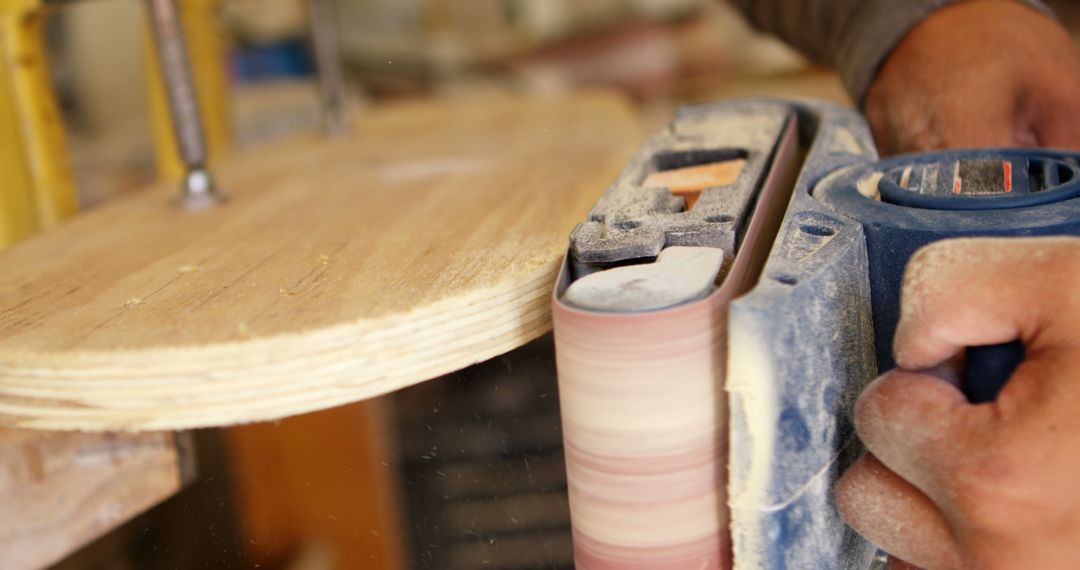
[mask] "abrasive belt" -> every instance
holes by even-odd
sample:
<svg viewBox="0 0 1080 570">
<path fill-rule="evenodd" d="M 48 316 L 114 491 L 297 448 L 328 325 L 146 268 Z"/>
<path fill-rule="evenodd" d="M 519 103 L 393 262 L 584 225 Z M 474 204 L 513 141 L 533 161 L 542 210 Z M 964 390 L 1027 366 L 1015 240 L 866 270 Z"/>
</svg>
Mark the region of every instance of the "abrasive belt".
<svg viewBox="0 0 1080 570">
<path fill-rule="evenodd" d="M 785 209 L 798 164 L 799 149 L 795 114 L 791 114 L 771 158 L 771 166 L 760 187 L 752 214 L 735 252 L 717 279 L 718 287 L 704 299 L 664 310 L 614 313 L 584 310 L 564 303 L 561 296 L 570 282 L 570 258 L 564 265 L 553 303 L 556 353 L 576 565 L 581 569 L 730 568 L 731 562 L 727 501 L 727 403 L 724 390 L 727 308 L 730 301 L 754 285 Z"/>
</svg>

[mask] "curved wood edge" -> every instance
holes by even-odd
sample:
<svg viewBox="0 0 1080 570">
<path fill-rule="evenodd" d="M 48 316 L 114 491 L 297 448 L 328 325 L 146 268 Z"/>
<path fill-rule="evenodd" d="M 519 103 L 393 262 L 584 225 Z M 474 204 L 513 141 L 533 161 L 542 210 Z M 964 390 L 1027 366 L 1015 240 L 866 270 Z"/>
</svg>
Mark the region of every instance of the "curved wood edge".
<svg viewBox="0 0 1080 570">
<path fill-rule="evenodd" d="M 183 429 L 269 420 L 322 409 L 382 395 L 495 357 L 539 337 L 551 329 L 548 297 L 556 273 L 551 268 L 523 287 L 500 294 L 482 291 L 468 299 L 446 303 L 464 309 L 425 308 L 426 320 L 400 315 L 390 327 L 347 326 L 305 335 L 302 343 L 293 335 L 257 341 L 244 347 L 248 358 L 237 360 L 234 346 L 170 349 L 169 359 L 149 358 L 142 354 L 80 354 L 63 366 L 29 368 L 0 365 L 0 426 L 36 429 L 68 429 L 117 431 Z M 422 343 L 406 344 L 419 327 L 431 333 Z M 357 354 L 357 343 L 376 343 L 385 349 Z M 175 366 L 177 362 L 199 363 L 191 371 Z M 138 362 L 138 366 L 109 366 L 116 361 Z M 208 364 L 215 369 L 212 378 L 202 374 Z M 72 382 L 79 382 L 78 398 L 72 397 Z M 498 309 L 496 318 L 486 318 L 486 313 Z"/>
<path fill-rule="evenodd" d="M 512 350 L 551 330 L 548 299 L 565 246 L 551 246 L 564 241 L 567 234 L 537 236 L 526 275 L 516 267 L 516 275 L 490 287 L 447 298 L 405 312 L 293 334 L 281 334 L 238 342 L 133 350 L 36 352 L 0 344 L 0 426 L 54 430 L 115 431 L 165 430 L 226 425 L 274 419 L 371 398 L 448 373 Z M 597 150 L 594 138 L 588 147 L 596 156 L 584 157 L 579 166 L 580 184 L 574 184 L 583 211 L 570 214 L 582 220 L 589 205 L 604 189 L 637 143 L 638 121 L 627 102 L 609 95 L 585 95 L 582 109 L 601 110 L 613 132 L 604 135 L 616 148 Z"/>
</svg>

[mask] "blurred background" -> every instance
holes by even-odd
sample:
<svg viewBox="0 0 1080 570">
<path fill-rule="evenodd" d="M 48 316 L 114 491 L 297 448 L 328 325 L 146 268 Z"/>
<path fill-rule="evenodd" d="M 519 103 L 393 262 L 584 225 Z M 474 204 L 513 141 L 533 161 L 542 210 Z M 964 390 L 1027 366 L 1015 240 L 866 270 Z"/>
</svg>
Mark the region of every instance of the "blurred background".
<svg viewBox="0 0 1080 570">
<path fill-rule="evenodd" d="M 753 32 L 735 11 L 716 0 L 335 0 L 338 28 L 354 106 L 418 97 L 465 97 L 496 94 L 551 93 L 583 88 L 608 88 L 627 92 L 658 125 L 666 121 L 673 107 L 688 101 L 764 93 L 812 96 L 845 101 L 840 85 L 829 73 L 813 66 L 779 42 Z M 155 179 L 150 127 L 147 118 L 144 5 L 133 0 L 96 0 L 71 3 L 49 18 L 50 59 L 67 120 L 77 184 L 85 206 Z M 307 7 L 305 0 L 223 0 L 215 3 L 218 28 L 210 32 L 226 46 L 231 93 L 229 107 L 233 143 L 241 147 L 319 127 L 319 102 L 312 61 Z"/>
<path fill-rule="evenodd" d="M 551 340 L 544 338 L 503 357 L 379 399 L 271 423 L 193 432 L 197 474 L 182 492 L 59 563 L 61 569 L 134 568 L 396 569 L 401 568 L 573 568 Z M 353 110 L 407 98 L 502 96 L 603 88 L 625 92 L 652 128 L 660 128 L 679 104 L 751 95 L 811 97 L 850 104 L 836 77 L 772 39 L 752 31 L 735 11 L 717 0 L 337 0 L 336 13 Z M 46 27 L 54 84 L 60 96 L 79 200 L 88 208 L 151 183 L 157 176 L 146 92 L 145 5 L 133 0 L 99 0 L 72 3 L 50 15 Z M 226 47 L 229 89 L 227 120 L 235 146 L 243 148 L 319 129 L 320 111 L 311 53 L 307 4 L 301 0 L 224 0 L 215 3 L 215 29 L 207 31 Z M 1061 2 L 1056 9 L 1074 29 L 1080 9 Z"/>
</svg>

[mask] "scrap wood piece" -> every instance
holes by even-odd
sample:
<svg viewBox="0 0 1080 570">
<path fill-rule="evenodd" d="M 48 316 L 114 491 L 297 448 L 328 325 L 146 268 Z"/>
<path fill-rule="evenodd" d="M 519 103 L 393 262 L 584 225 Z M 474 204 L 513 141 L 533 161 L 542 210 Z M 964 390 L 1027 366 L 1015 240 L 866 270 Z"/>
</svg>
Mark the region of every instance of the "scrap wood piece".
<svg viewBox="0 0 1080 570">
<path fill-rule="evenodd" d="M 190 457 L 178 451 L 175 433 L 113 434 L 62 433 L 27 430 L 0 430 L 0 504 L 4 505 L 4 516 L 0 517 L 0 567 L 13 570 L 47 567 L 180 490 Z"/>
<path fill-rule="evenodd" d="M 218 169 L 220 184 L 232 197 L 226 206 L 192 214 L 168 207 L 174 186 L 164 183 L 81 216 L 57 229 L 0 253 L 0 425 L 49 429 L 125 430 L 190 428 L 278 418 L 375 396 L 467 366 L 515 348 L 550 329 L 548 297 L 570 230 L 612 179 L 640 138 L 636 119 L 623 100 L 602 93 L 560 98 L 400 104 L 369 112 L 357 122 L 354 135 L 338 140 L 302 139 L 238 156 Z"/>
</svg>

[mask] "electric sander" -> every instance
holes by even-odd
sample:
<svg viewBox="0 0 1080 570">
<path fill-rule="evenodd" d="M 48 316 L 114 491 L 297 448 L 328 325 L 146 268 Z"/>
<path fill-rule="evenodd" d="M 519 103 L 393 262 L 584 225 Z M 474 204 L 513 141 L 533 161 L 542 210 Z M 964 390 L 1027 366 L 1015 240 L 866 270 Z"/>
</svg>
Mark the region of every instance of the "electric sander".
<svg viewBox="0 0 1080 570">
<path fill-rule="evenodd" d="M 1080 235 L 1080 168 L 1075 154 L 1041 150 L 964 150 L 879 159 L 864 119 L 852 110 L 818 103 L 756 100 L 706 104 L 682 109 L 668 127 L 648 140 L 575 230 L 552 303 L 576 563 L 580 569 L 732 568 L 868 568 L 877 550 L 843 523 L 830 497 L 836 478 L 863 452 L 852 423 L 853 403 L 867 382 L 894 365 L 890 348 L 899 312 L 899 292 L 904 266 L 917 249 L 936 240 L 971 236 Z M 991 401 L 1023 356 L 1023 345 L 968 348 L 962 388 L 972 402 Z"/>
</svg>

